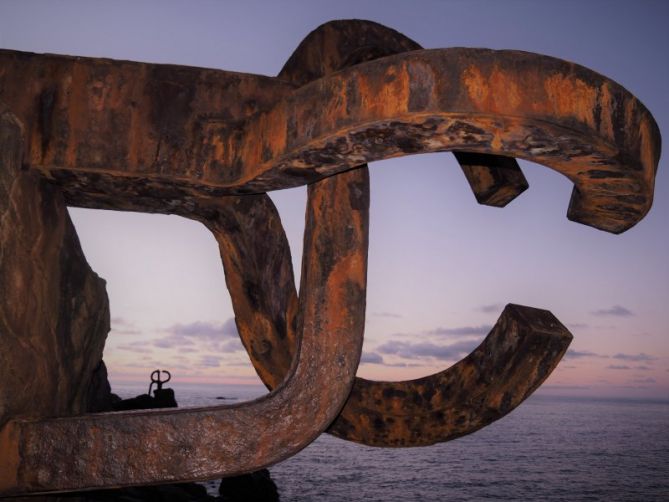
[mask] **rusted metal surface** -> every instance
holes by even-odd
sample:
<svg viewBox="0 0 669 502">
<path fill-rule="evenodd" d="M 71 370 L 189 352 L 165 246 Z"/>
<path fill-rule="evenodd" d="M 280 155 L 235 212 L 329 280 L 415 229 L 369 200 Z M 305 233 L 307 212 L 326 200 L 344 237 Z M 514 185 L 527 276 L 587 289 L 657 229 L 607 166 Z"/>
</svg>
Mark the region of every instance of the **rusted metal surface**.
<svg viewBox="0 0 669 502">
<path fill-rule="evenodd" d="M 446 370 L 430 376 L 405 382 L 378 382 L 357 378 L 345 409 L 328 431 L 334 435 L 373 446 L 423 446 L 451 440 L 476 431 L 509 413 L 540 386 L 557 365 L 571 342 L 573 336 L 549 311 L 516 305 L 507 305 L 489 335 L 472 353 Z"/>
<path fill-rule="evenodd" d="M 297 340 L 296 336 L 298 301 L 289 245 L 278 213 L 269 196 L 261 194 L 244 196 L 230 196 L 208 201 L 208 205 L 199 205 L 190 216 L 199 220 L 212 232 L 218 243 L 240 338 L 259 376 L 273 390 L 284 380 L 293 361 Z"/>
<path fill-rule="evenodd" d="M 497 207 L 504 207 L 527 189 L 529 185 L 516 160 L 510 157 L 485 155 L 467 152 L 454 152 L 454 153 L 477 200 L 481 204 Z"/>
<path fill-rule="evenodd" d="M 409 382 L 372 382 L 354 378 L 360 354 L 364 316 L 369 186 L 366 162 L 403 155 L 453 150 L 479 202 L 502 207 L 528 186 L 513 157 L 528 159 L 559 171 L 575 183 L 568 218 L 616 234 L 633 226 L 650 210 L 661 139 L 653 117 L 637 99 L 613 81 L 573 63 L 531 53 L 477 49 L 423 49 L 405 36 L 375 23 L 341 20 L 322 26 L 307 37 L 276 78 L 197 68 L 0 51 L 0 97 L 23 127 L 25 147 L 22 163 L 26 171 L 51 181 L 71 206 L 178 214 L 204 222 L 218 240 L 241 338 L 262 380 L 274 390 L 268 397 L 240 405 L 202 409 L 91 415 L 83 417 L 27 420 L 17 417 L 0 430 L 0 494 L 57 491 L 210 478 L 247 472 L 274 463 L 301 449 L 325 429 L 343 438 L 380 446 L 415 446 L 448 440 L 473 431 L 506 414 L 541 384 L 562 357 L 572 335 L 547 311 L 508 305 L 487 339 L 472 354 L 444 372 Z M 265 191 L 310 183 L 300 297 L 296 296 L 288 246 L 277 214 Z"/>
<path fill-rule="evenodd" d="M 365 62 L 295 88 L 283 80 L 211 70 L 8 52 L 0 53 L 0 96 L 26 126 L 31 142 L 24 162 L 60 184 L 70 204 L 88 207 L 124 208 L 133 204 L 157 211 L 169 211 L 198 197 L 264 191 L 306 184 L 369 161 L 409 154 L 451 150 L 501 155 L 531 160 L 559 171 L 575 183 L 568 218 L 617 234 L 636 224 L 651 207 L 655 173 L 660 151 L 659 131 L 651 115 L 637 99 L 616 83 L 582 66 L 549 57 L 524 52 L 458 48 L 413 51 Z"/>
<path fill-rule="evenodd" d="M 309 189 L 300 303 L 297 332 L 302 334 L 300 348 L 285 384 L 267 396 L 248 403 L 202 409 L 96 414 L 77 417 L 36 420 L 12 420 L 0 432 L 0 495 L 122 486 L 172 481 L 205 479 L 250 472 L 277 462 L 304 448 L 327 427 L 340 410 L 349 394 L 360 356 L 364 323 L 369 193 L 367 170 L 355 170 L 311 185 Z"/>
<path fill-rule="evenodd" d="M 278 78 L 300 86 L 342 69 L 368 61 L 395 54 L 423 49 L 420 45 L 397 31 L 374 22 L 357 20 L 327 22 L 309 34 L 300 44 L 279 73 Z M 501 207 L 527 188 L 527 183 L 522 174 L 510 173 L 514 159 L 483 153 L 476 154 L 475 165 L 470 153 L 454 151 L 457 160 L 460 164 L 472 188 L 479 203 Z"/>
<path fill-rule="evenodd" d="M 483 346 L 467 358 L 445 371 L 416 381 L 404 382 L 374 382 L 356 377 L 352 393 L 343 410 L 328 430 L 340 438 L 376 446 L 421 446 L 451 439 L 475 431 L 512 410 L 544 380 L 560 360 L 571 338 L 556 328 L 554 340 L 542 339 L 543 331 L 525 321 L 525 341 L 512 352 L 498 345 L 506 342 L 498 324 Z M 289 250 L 276 212 L 266 207 L 264 214 L 254 214 L 254 222 L 238 222 L 235 226 L 249 229 L 244 236 L 218 231 L 226 225 L 209 226 L 219 242 L 240 336 L 261 379 L 271 389 L 280 384 L 287 373 L 294 353 L 293 325 L 296 312 L 292 307 L 295 297 Z M 307 36 L 278 76 L 297 84 L 333 73 L 351 63 L 356 64 L 417 45 L 394 31 L 377 24 L 336 22 L 320 28 Z M 526 188 L 527 184 L 514 159 L 495 156 L 456 152 L 456 156 L 481 203 L 503 205 Z M 258 256 L 253 250 L 264 246 L 249 244 L 253 237 L 272 240 L 273 256 Z M 516 380 L 521 374 L 524 384 L 514 389 L 492 384 Z M 506 327 L 519 307 L 505 312 L 499 322 Z M 469 176 L 478 164 L 487 169 L 479 171 L 481 181 L 477 183 Z M 505 358 L 522 358 L 524 364 L 513 367 Z M 476 372 L 478 385 L 468 379 Z M 471 394 L 480 396 L 472 401 Z M 261 291 L 257 284 L 265 284 Z M 469 387 L 467 391 L 453 391 Z M 490 184 L 487 176 L 494 177 Z"/>
</svg>

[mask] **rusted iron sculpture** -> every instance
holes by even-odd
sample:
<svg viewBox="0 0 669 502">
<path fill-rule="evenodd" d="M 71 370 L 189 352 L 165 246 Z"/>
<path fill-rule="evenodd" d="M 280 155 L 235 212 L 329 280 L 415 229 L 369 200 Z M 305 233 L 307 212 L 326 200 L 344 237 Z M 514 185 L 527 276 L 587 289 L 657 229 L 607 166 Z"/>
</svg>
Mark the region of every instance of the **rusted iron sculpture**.
<svg viewBox="0 0 669 502">
<path fill-rule="evenodd" d="M 0 78 L 2 170 L 15 174 L 29 172 L 36 191 L 46 183 L 63 204 L 82 207 L 176 214 L 203 222 L 217 238 L 241 338 L 261 379 L 273 392 L 253 402 L 208 408 L 98 414 L 55 418 L 14 416 L 0 429 L 0 495 L 52 492 L 231 476 L 268 466 L 298 452 L 325 430 L 344 439 L 380 446 L 417 446 L 450 440 L 483 427 L 514 409 L 546 379 L 566 350 L 573 336 L 549 311 L 508 304 L 486 340 L 466 358 L 441 373 L 408 382 L 375 382 L 355 378 L 362 342 L 365 309 L 369 190 L 366 162 L 415 153 L 454 151 L 479 203 L 502 207 L 529 186 L 514 158 L 530 159 L 564 174 L 575 184 L 567 218 L 613 233 L 623 232 L 639 221 L 651 207 L 655 174 L 660 154 L 660 134 L 651 114 L 634 96 L 613 81 L 576 64 L 532 53 L 461 48 L 426 50 L 394 30 L 366 21 L 335 21 L 319 27 L 303 41 L 276 78 L 187 67 L 0 51 Z M 309 184 L 300 294 L 296 294 L 288 245 L 277 213 L 265 191 Z"/>
</svg>

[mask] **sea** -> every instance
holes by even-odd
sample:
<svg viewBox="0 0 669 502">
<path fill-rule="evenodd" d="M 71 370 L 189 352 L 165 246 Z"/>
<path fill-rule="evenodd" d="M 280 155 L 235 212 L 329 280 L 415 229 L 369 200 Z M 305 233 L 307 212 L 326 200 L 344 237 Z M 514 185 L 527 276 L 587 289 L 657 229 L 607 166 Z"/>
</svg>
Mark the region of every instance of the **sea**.
<svg viewBox="0 0 669 502">
<path fill-rule="evenodd" d="M 270 474 L 278 488 L 281 501 L 538 501 L 669 501 L 669 402 L 656 401 L 573 398 L 535 394 L 508 415 L 478 432 L 446 443 L 421 448 L 378 448 L 362 446 L 324 434 L 302 451 L 286 461 L 270 467 Z M 255 398 L 267 392 L 262 386 L 239 385 L 195 385 L 174 383 L 173 387 L 180 407 L 234 403 Z M 113 391 L 125 398 L 147 392 L 147 388 L 126 384 L 113 385 Z M 217 494 L 217 480 L 205 484 L 210 494 Z"/>
</svg>

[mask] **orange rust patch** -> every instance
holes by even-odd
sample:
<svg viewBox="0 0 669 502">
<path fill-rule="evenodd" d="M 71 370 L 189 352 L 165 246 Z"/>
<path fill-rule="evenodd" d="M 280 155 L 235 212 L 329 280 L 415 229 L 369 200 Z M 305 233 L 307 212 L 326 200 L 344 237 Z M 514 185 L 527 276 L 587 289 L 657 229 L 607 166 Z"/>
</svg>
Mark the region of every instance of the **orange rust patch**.
<svg viewBox="0 0 669 502">
<path fill-rule="evenodd" d="M 359 119 L 364 120 L 368 117 L 391 117 L 395 114 L 406 112 L 409 93 L 409 77 L 405 70 L 399 71 L 395 66 L 389 66 L 386 70 L 383 78 L 371 77 L 358 73 L 354 74 L 360 96 L 361 106 L 357 107 L 360 111 Z"/>
<path fill-rule="evenodd" d="M 610 89 L 609 82 L 604 82 L 600 88 L 600 93 L 599 102 L 601 109 L 599 132 L 612 142 L 614 140 L 613 121 L 613 108 L 614 104 Z"/>
<path fill-rule="evenodd" d="M 655 158 L 654 149 L 655 145 L 653 141 L 654 137 L 648 120 L 644 116 L 639 125 L 640 147 L 640 158 L 641 162 L 644 167 L 645 181 L 650 188 L 648 192 L 652 201 L 653 190 L 655 179 L 655 175 L 657 168 L 659 159 Z M 647 207 L 650 209 L 650 202 Z"/>
<path fill-rule="evenodd" d="M 492 110 L 499 113 L 504 113 L 515 114 L 522 101 L 522 96 L 515 76 L 497 68 L 492 71 L 489 82 L 490 86 L 490 93 L 493 103 Z"/>
<path fill-rule="evenodd" d="M 475 66 L 470 66 L 462 73 L 462 82 L 466 88 L 470 99 L 476 106 L 479 109 L 485 109 L 490 95 L 490 89 L 486 78 L 482 74 L 479 68 Z"/>
<path fill-rule="evenodd" d="M 19 432 L 11 422 L 0 429 L 0 493 L 6 492 L 14 487 L 18 486 L 18 481 L 20 461 L 19 452 Z"/>
<path fill-rule="evenodd" d="M 586 124 L 592 128 L 595 128 L 594 113 L 594 109 L 597 102 L 597 90 L 582 80 L 563 74 L 557 74 L 548 77 L 545 81 L 544 86 L 553 113 L 565 117 L 572 117 Z"/>
</svg>

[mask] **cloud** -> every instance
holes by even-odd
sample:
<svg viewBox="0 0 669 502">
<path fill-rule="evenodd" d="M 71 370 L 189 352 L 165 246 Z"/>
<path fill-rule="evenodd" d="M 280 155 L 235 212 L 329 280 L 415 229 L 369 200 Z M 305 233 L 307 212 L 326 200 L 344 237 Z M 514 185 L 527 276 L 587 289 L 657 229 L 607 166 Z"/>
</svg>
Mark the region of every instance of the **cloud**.
<svg viewBox="0 0 669 502">
<path fill-rule="evenodd" d="M 564 357 L 566 359 L 594 358 L 607 358 L 610 356 L 595 353 L 590 351 L 579 351 L 570 349 L 566 353 Z"/>
<path fill-rule="evenodd" d="M 590 386 L 586 385 L 575 385 L 553 384 L 545 384 L 540 388 L 546 390 L 587 390 L 591 388 Z"/>
<path fill-rule="evenodd" d="M 426 332 L 429 335 L 437 335 L 441 336 L 444 335 L 467 336 L 476 336 L 487 335 L 491 331 L 492 327 L 491 325 L 482 325 L 478 326 L 466 326 L 451 328 L 444 328 L 440 327 Z"/>
<path fill-rule="evenodd" d="M 478 308 L 478 310 L 484 313 L 498 313 L 503 309 L 503 305 L 501 304 L 489 304 L 487 305 L 483 305 Z"/>
<path fill-rule="evenodd" d="M 413 359 L 432 358 L 442 360 L 450 360 L 459 359 L 474 349 L 480 342 L 467 340 L 448 345 L 439 345 L 428 342 L 424 342 L 414 343 L 398 341 L 390 341 L 378 346 L 377 351 L 386 354 L 395 355 L 407 359 Z"/>
<path fill-rule="evenodd" d="M 196 345 L 194 341 L 186 338 L 181 339 L 181 338 L 170 337 L 170 338 L 159 339 L 154 341 L 154 346 L 160 348 L 168 348 L 190 346 Z"/>
<path fill-rule="evenodd" d="M 140 341 L 137 341 L 121 345 L 115 347 L 114 350 L 119 350 L 133 352 L 135 353 L 148 354 L 153 352 L 153 350 L 150 346 L 151 342 L 149 341 L 144 340 Z"/>
<path fill-rule="evenodd" d="M 238 340 L 238 334 L 234 318 L 231 318 L 222 323 L 206 322 L 198 321 L 186 324 L 175 324 L 163 330 L 168 336 L 153 341 L 154 346 L 161 348 L 189 348 L 193 351 L 200 350 L 210 352 L 231 352 L 239 350 L 243 348 Z M 236 341 L 236 345 L 232 343 Z"/>
<path fill-rule="evenodd" d="M 635 362 L 646 362 L 653 361 L 657 358 L 644 353 L 634 354 L 630 354 L 618 353 L 611 357 L 619 360 Z"/>
<path fill-rule="evenodd" d="M 400 318 L 404 317 L 400 314 L 389 312 L 382 311 L 380 312 L 374 312 L 370 315 L 377 317 L 394 318 Z"/>
<path fill-rule="evenodd" d="M 361 357 L 360 364 L 383 364 L 384 362 L 382 356 L 374 352 L 370 353 L 363 352 Z"/>
<path fill-rule="evenodd" d="M 200 357 L 198 366 L 206 368 L 213 367 L 219 367 L 221 362 L 222 358 L 214 356 L 208 355 Z"/>
<path fill-rule="evenodd" d="M 629 370 L 632 368 L 626 365 L 610 365 L 606 367 L 607 369 L 620 370 Z"/>
<path fill-rule="evenodd" d="M 584 323 L 570 323 L 572 324 L 567 324 L 567 327 L 574 329 L 582 329 L 587 328 L 590 326 L 588 324 Z"/>
<path fill-rule="evenodd" d="M 221 345 L 221 352 L 225 352 L 227 353 L 245 351 L 240 339 L 236 339 L 234 340 L 230 340 Z"/>
<path fill-rule="evenodd" d="M 137 353 L 148 354 L 153 352 L 153 350 L 149 348 L 139 347 L 134 347 L 130 345 L 120 345 L 115 348 L 116 350 L 120 350 L 132 352 Z"/>
<path fill-rule="evenodd" d="M 626 317 L 630 317 L 636 315 L 632 311 L 620 305 L 616 305 L 612 307 L 607 309 L 602 309 L 593 311 L 592 314 L 598 316 L 609 316 Z"/>
<path fill-rule="evenodd" d="M 589 351 L 568 350 L 564 357 L 566 359 L 596 358 L 605 359 L 612 358 L 620 361 L 631 362 L 648 362 L 656 360 L 657 358 L 644 353 L 634 354 L 630 354 L 618 353 L 612 356 L 600 354 Z M 633 369 L 625 365 L 616 365 L 614 364 L 607 367 L 609 369 L 616 369 L 620 370 L 625 369 Z M 651 369 L 644 366 L 638 368 Z"/>
<path fill-rule="evenodd" d="M 647 366 L 643 365 L 638 365 L 640 366 L 634 366 L 634 368 L 633 369 L 641 371 L 647 371 L 651 370 L 651 368 Z"/>
<path fill-rule="evenodd" d="M 164 330 L 172 335 L 186 337 L 194 337 L 202 339 L 209 339 L 213 338 L 218 339 L 221 337 L 237 337 L 238 333 L 234 318 L 230 318 L 222 323 L 203 322 L 199 321 L 187 324 L 176 324 Z"/>
<path fill-rule="evenodd" d="M 655 379 L 650 377 L 645 377 L 647 378 L 641 378 L 630 380 L 630 383 L 643 384 L 655 384 L 656 380 Z"/>
<path fill-rule="evenodd" d="M 120 317 L 114 317 L 110 319 L 111 325 L 111 331 L 116 335 L 137 335 L 141 333 L 141 331 L 137 329 L 134 323 L 124 318 Z"/>
</svg>

